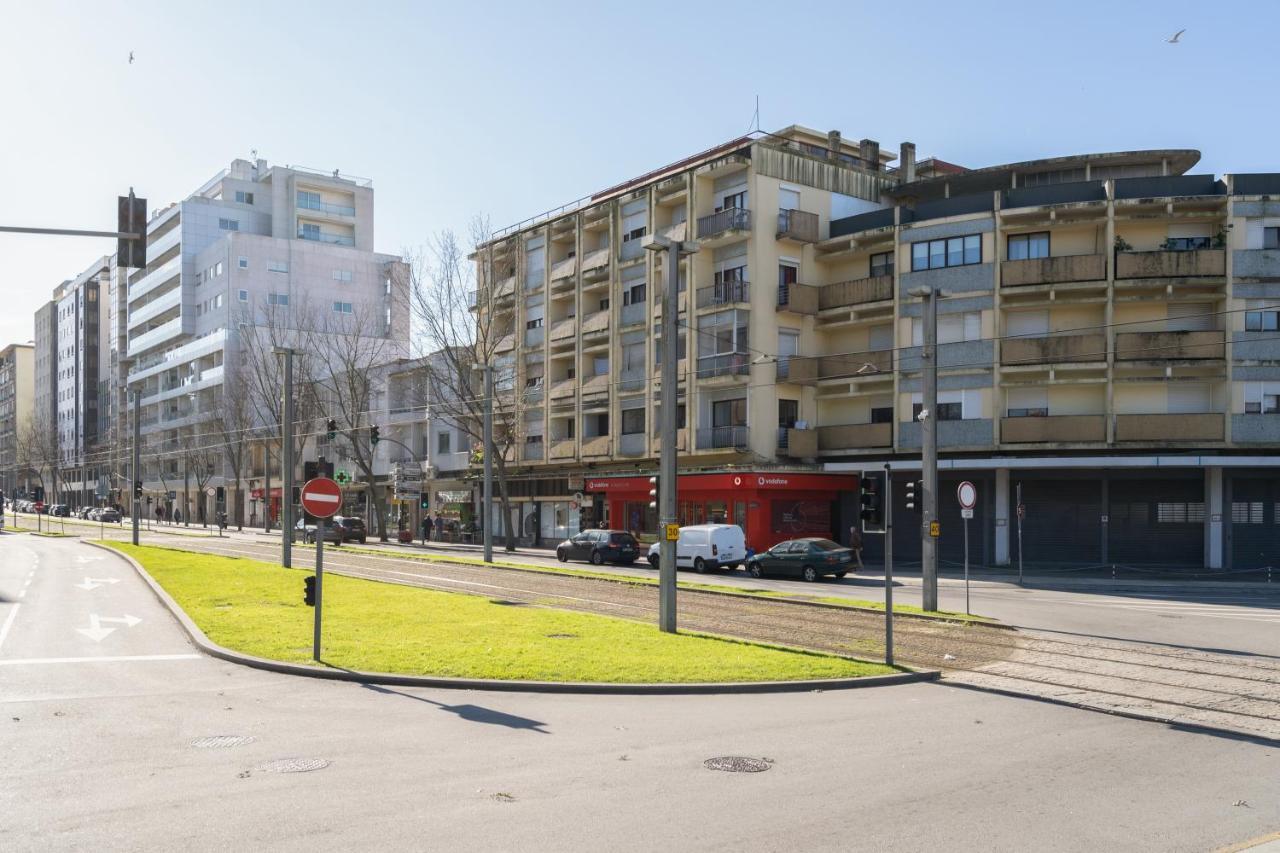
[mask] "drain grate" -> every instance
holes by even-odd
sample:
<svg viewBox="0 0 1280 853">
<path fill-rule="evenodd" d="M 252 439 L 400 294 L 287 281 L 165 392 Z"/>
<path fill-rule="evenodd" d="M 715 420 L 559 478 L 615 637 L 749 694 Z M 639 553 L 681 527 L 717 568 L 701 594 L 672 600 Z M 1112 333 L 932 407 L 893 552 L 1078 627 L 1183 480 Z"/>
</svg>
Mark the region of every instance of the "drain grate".
<svg viewBox="0 0 1280 853">
<path fill-rule="evenodd" d="M 252 744 L 257 738 L 250 736 L 220 735 L 197 738 L 190 742 L 190 747 L 202 749 L 214 749 L 227 748 Z"/>
<path fill-rule="evenodd" d="M 329 766 L 330 762 L 326 759 L 317 759 L 291 758 L 272 761 L 258 766 L 254 769 L 260 772 L 289 773 L 297 773 L 310 772 L 323 769 Z"/>
<path fill-rule="evenodd" d="M 735 756 L 723 756 L 708 759 L 703 763 L 706 768 L 725 772 L 746 773 L 755 773 L 769 770 L 772 765 L 772 760 Z"/>
</svg>

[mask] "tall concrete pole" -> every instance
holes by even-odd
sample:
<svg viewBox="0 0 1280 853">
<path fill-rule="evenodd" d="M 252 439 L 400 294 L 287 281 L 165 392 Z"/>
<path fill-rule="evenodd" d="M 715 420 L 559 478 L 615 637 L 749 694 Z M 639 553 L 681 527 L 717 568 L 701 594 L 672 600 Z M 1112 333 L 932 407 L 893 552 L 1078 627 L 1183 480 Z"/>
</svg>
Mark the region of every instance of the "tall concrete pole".
<svg viewBox="0 0 1280 853">
<path fill-rule="evenodd" d="M 282 522 L 282 565 L 287 568 L 291 568 L 291 548 L 294 524 L 293 513 L 292 491 L 294 482 L 294 461 L 293 457 L 294 437 L 294 409 L 293 362 L 294 350 L 290 348 L 275 348 L 275 353 L 284 355 L 284 383 L 282 477 L 281 498 Z M 269 493 L 267 497 L 269 508 Z M 318 535 L 323 535 L 322 530 Z"/>
<path fill-rule="evenodd" d="M 133 441 L 132 464 L 133 481 L 132 522 L 132 544 L 139 545 L 139 532 L 141 505 L 141 500 L 136 487 L 143 482 L 140 459 L 140 412 L 141 388 L 133 393 Z"/>
<path fill-rule="evenodd" d="M 922 541 L 922 606 L 925 611 L 937 611 L 937 540 L 932 534 L 933 523 L 938 520 L 937 433 L 938 414 L 937 407 L 937 292 L 929 288 L 922 288 L 924 301 L 922 364 L 923 394 L 923 408 L 925 415 L 921 421 L 922 446 L 923 506 L 921 537 Z"/>
<path fill-rule="evenodd" d="M 484 379 L 483 452 L 483 490 L 482 494 L 483 558 L 485 562 L 493 562 L 493 514 L 492 510 L 493 490 L 493 471 L 492 464 L 493 442 L 493 390 L 492 367 L 487 364 L 482 366 Z"/>
<path fill-rule="evenodd" d="M 659 529 L 660 541 L 659 564 L 659 627 L 662 632 L 677 632 L 676 542 L 669 540 L 665 533 L 667 524 L 678 524 L 676 501 L 678 436 L 677 409 L 678 355 L 678 308 L 680 243 L 671 240 L 666 250 L 667 262 L 663 296 L 662 339 L 662 365 L 660 398 L 661 414 L 661 435 L 659 477 Z"/>
</svg>

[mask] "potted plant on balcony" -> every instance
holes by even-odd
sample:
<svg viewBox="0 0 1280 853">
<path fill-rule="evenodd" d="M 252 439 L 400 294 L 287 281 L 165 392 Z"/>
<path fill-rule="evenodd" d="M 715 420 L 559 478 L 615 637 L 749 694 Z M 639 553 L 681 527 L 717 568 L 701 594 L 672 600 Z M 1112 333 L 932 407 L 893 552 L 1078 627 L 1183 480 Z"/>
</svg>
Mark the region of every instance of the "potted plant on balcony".
<svg viewBox="0 0 1280 853">
<path fill-rule="evenodd" d="M 1132 251 L 1133 247 L 1121 235 L 1117 234 L 1114 239 L 1114 250 L 1117 252 L 1125 252 Z"/>
</svg>

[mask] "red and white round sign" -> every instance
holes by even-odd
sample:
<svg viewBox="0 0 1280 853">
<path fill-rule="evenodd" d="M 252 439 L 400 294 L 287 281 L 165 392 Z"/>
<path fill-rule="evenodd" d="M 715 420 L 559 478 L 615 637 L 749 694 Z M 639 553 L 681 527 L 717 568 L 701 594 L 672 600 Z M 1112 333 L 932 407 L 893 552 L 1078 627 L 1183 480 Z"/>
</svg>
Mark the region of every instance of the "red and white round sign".
<svg viewBox="0 0 1280 853">
<path fill-rule="evenodd" d="M 960 504 L 963 509 L 972 509 L 976 504 L 977 495 L 975 485 L 968 481 L 961 482 L 957 489 L 957 497 Z"/>
<path fill-rule="evenodd" d="M 325 477 L 319 477 L 306 482 L 301 491 L 301 500 L 304 510 L 313 516 L 321 518 L 327 518 L 334 515 L 341 505 L 341 491 L 339 485 L 332 479 Z"/>
</svg>

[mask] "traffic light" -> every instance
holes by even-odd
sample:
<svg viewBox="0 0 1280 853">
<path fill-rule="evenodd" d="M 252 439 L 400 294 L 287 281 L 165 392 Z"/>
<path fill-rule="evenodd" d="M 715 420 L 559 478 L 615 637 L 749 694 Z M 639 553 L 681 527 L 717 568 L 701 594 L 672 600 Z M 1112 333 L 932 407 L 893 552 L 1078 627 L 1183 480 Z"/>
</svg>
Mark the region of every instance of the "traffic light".
<svg viewBox="0 0 1280 853">
<path fill-rule="evenodd" d="M 143 484 L 141 480 L 135 480 L 133 493 L 135 499 L 141 499 L 143 495 Z"/>
<path fill-rule="evenodd" d="M 315 589 L 316 579 L 313 574 L 304 578 L 304 603 L 308 606 L 314 607 L 316 602 L 315 595 Z"/>
<path fill-rule="evenodd" d="M 420 497 L 420 510 L 426 511 L 430 509 L 430 500 L 429 495 L 423 493 Z"/>
<path fill-rule="evenodd" d="M 372 446 L 376 446 L 380 440 L 379 431 L 379 427 L 375 425 L 370 427 L 370 443 Z"/>
<path fill-rule="evenodd" d="M 117 231 L 121 233 L 132 233 L 138 235 L 136 239 L 118 238 L 117 245 L 117 265 L 128 268 L 141 269 L 146 267 L 147 199 L 136 198 L 131 190 L 129 196 L 118 196 L 118 224 Z"/>
<path fill-rule="evenodd" d="M 883 474 L 872 472 L 862 474 L 860 481 L 860 517 L 863 523 L 864 530 L 881 528 L 883 524 Z"/>
<path fill-rule="evenodd" d="M 649 478 L 650 489 L 649 492 L 649 508 L 656 510 L 659 508 L 660 494 L 660 489 L 659 476 L 655 475 Z"/>
<path fill-rule="evenodd" d="M 331 418 L 327 420 L 327 438 L 331 443 L 336 437 L 338 428 L 336 420 Z"/>
<path fill-rule="evenodd" d="M 911 480 L 906 483 L 906 488 L 905 493 L 907 509 L 918 513 L 922 512 L 922 481 Z"/>
</svg>

